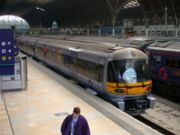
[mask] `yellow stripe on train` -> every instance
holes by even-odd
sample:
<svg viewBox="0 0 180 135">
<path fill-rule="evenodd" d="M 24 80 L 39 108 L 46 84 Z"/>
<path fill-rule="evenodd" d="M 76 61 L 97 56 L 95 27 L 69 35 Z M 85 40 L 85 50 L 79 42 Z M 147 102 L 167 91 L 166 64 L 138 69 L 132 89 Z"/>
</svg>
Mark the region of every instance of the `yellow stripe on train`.
<svg viewBox="0 0 180 135">
<path fill-rule="evenodd" d="M 149 92 L 151 92 L 152 82 L 153 81 L 148 81 L 144 82 L 140 82 L 128 84 L 126 83 L 118 83 L 118 86 L 117 83 L 111 82 L 107 82 L 106 85 L 106 91 L 111 93 L 114 94 L 127 95 L 125 94 L 132 95 L 143 94 Z"/>
</svg>

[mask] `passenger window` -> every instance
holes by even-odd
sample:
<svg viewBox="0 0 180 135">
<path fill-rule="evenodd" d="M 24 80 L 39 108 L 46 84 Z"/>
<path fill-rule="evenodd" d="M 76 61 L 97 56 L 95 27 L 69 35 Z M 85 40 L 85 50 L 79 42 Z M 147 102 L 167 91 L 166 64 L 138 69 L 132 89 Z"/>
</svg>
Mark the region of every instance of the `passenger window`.
<svg viewBox="0 0 180 135">
<path fill-rule="evenodd" d="M 103 80 L 103 65 L 100 65 L 96 63 L 80 59 L 78 59 L 76 65 L 77 63 L 76 67 L 78 71 L 78 73 L 82 74 L 83 75 L 99 82 L 102 82 Z"/>
<path fill-rule="evenodd" d="M 156 66 L 160 66 L 161 64 L 161 56 L 154 56 L 155 60 L 155 64 Z"/>
<path fill-rule="evenodd" d="M 180 59 L 170 58 L 166 58 L 165 66 L 166 65 L 168 67 L 173 68 L 180 69 Z"/>
<path fill-rule="evenodd" d="M 72 56 L 64 55 L 63 63 L 66 64 L 72 64 L 73 62 L 73 57 Z"/>
</svg>

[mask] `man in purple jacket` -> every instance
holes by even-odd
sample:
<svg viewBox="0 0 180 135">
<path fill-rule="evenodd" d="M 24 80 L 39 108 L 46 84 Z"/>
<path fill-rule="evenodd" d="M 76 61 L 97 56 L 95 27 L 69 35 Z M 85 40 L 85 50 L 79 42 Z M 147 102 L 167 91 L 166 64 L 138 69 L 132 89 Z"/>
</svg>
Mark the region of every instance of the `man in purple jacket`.
<svg viewBox="0 0 180 135">
<path fill-rule="evenodd" d="M 61 127 L 61 131 L 62 135 L 90 135 L 90 132 L 87 120 L 81 115 L 80 114 L 80 109 L 79 107 L 75 107 L 73 110 L 73 114 L 67 116 L 63 122 Z"/>
</svg>

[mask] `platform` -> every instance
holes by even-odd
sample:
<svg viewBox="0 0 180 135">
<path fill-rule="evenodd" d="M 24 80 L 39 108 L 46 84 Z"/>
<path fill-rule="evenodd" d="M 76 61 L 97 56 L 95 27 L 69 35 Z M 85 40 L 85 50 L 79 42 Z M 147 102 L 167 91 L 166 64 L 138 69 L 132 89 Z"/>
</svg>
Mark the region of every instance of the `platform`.
<svg viewBox="0 0 180 135">
<path fill-rule="evenodd" d="M 3 93 L 3 101 L 0 97 L 0 135 L 60 135 L 60 128 L 62 123 L 64 119 L 67 115 L 72 113 L 73 107 L 78 106 L 81 108 L 81 114 L 85 116 L 87 119 L 90 127 L 91 135 L 131 135 L 129 134 L 138 135 L 159 135 L 160 133 L 147 126 L 121 111 L 116 108 L 103 100 L 89 93 L 72 81 L 65 78 L 33 60 L 28 59 L 28 89 L 24 91 L 7 92 Z"/>
</svg>

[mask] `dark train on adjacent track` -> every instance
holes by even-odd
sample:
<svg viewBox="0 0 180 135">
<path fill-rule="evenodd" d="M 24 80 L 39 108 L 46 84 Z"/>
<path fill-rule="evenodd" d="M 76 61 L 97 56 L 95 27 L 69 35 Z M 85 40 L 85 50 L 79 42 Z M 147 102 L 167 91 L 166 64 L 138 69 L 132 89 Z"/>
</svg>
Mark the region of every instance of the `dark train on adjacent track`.
<svg viewBox="0 0 180 135">
<path fill-rule="evenodd" d="M 158 42 L 151 44 L 146 50 L 146 54 L 148 54 L 150 60 L 150 64 L 152 77 L 154 81 L 155 82 L 153 86 L 155 92 L 167 97 L 171 99 L 178 99 L 180 96 L 180 42 L 165 42 L 157 43 Z"/>
<path fill-rule="evenodd" d="M 178 98 L 180 97 L 180 39 L 178 38 L 172 38 L 154 37 L 150 38 L 144 37 L 137 37 L 123 38 L 101 37 L 96 37 L 78 36 L 48 35 L 44 35 L 40 37 L 46 38 L 50 38 L 62 40 L 76 41 L 78 42 L 99 43 L 106 45 L 114 46 L 118 46 L 120 44 L 125 47 L 130 47 L 139 49 L 143 51 L 148 54 L 149 58 L 149 61 L 151 69 L 151 73 L 153 81 L 153 91 L 159 94 L 167 97 Z"/>
<path fill-rule="evenodd" d="M 17 39 L 17 45 L 19 46 L 20 50 L 30 55 L 52 67 L 62 72 L 77 81 L 98 93 L 100 95 L 107 100 L 113 103 L 117 106 L 122 110 L 132 115 L 137 115 L 142 113 L 148 108 L 153 107 L 155 103 L 155 98 L 151 97 L 152 81 L 150 75 L 150 70 L 148 62 L 148 56 L 140 50 L 133 48 L 124 47 L 118 46 L 113 46 L 108 44 L 92 43 L 69 41 L 61 40 L 44 38 L 38 37 L 22 36 Z"/>
</svg>

